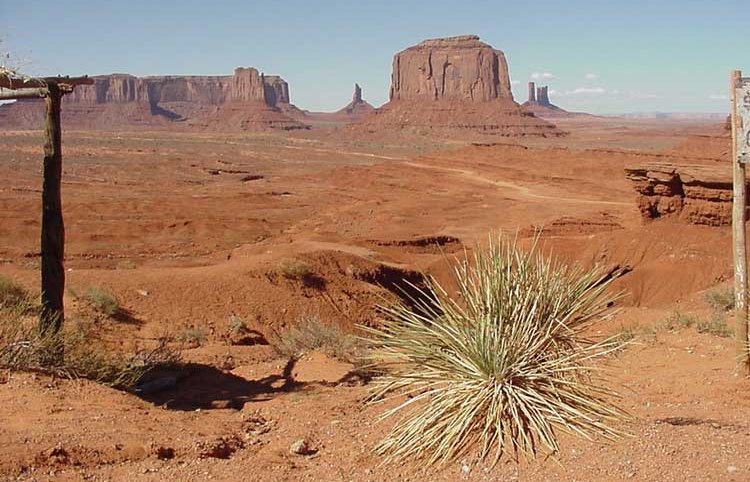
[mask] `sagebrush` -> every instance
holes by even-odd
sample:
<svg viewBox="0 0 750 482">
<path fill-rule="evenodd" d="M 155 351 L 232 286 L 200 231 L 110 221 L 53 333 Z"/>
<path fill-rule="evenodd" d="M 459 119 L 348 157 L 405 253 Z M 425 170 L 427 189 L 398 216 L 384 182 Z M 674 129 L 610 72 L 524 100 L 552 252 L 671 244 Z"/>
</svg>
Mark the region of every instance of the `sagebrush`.
<svg viewBox="0 0 750 482">
<path fill-rule="evenodd" d="M 617 295 L 609 293 L 610 278 L 602 270 L 567 267 L 539 254 L 536 245 L 524 253 L 513 241 L 500 237 L 456 263 L 453 274 L 457 290 L 449 290 L 431 277 L 417 299 L 383 306 L 381 326 L 364 329 L 372 336 L 370 361 L 385 373 L 376 383 L 373 401 L 405 396 L 400 404 L 384 413 L 384 417 L 402 415 L 376 449 L 388 459 L 422 458 L 429 463 L 442 463 L 472 454 L 481 459 L 499 460 L 504 454 L 533 456 L 559 451 L 559 432 L 567 432 L 589 438 L 596 436 L 611 440 L 623 434 L 615 425 L 627 415 L 612 402 L 616 395 L 600 383 L 594 361 L 619 348 L 623 341 L 615 339 L 593 341 L 584 335 L 586 328 L 609 313 Z"/>
<path fill-rule="evenodd" d="M 362 345 L 357 337 L 343 331 L 339 326 L 323 322 L 318 316 L 305 316 L 293 325 L 280 331 L 273 333 L 269 340 L 271 345 L 278 354 L 290 358 L 298 358 L 313 350 L 319 350 L 330 356 L 345 361 L 354 362 Z"/>
<path fill-rule="evenodd" d="M 60 375 L 75 378 L 84 378 L 115 387 L 125 389 L 133 388 L 148 372 L 157 367 L 179 363 L 179 354 L 170 348 L 165 341 L 159 341 L 153 348 L 137 350 L 131 353 L 122 353 L 110 348 L 98 337 L 93 324 L 82 320 L 67 320 L 59 332 L 51 330 L 40 332 L 37 318 L 28 316 L 28 308 L 22 304 L 0 306 L 0 367 L 16 371 L 33 371 Z"/>
<path fill-rule="evenodd" d="M 87 302 L 96 310 L 108 316 L 113 316 L 119 313 L 121 309 L 119 301 L 115 294 L 105 288 L 96 285 L 87 287 L 82 297 Z"/>
</svg>

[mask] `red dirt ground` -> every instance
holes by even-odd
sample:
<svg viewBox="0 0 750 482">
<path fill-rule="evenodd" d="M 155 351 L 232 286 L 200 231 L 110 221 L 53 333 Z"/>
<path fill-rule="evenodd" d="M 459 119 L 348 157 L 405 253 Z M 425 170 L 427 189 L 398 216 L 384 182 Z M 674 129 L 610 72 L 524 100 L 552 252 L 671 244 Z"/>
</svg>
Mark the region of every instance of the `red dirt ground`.
<svg viewBox="0 0 750 482">
<path fill-rule="evenodd" d="M 567 137 L 480 144 L 387 137 L 335 130 L 279 134 L 211 134 L 67 131 L 64 141 L 64 205 L 66 220 L 68 286 L 77 292 L 94 283 L 114 291 L 130 314 L 132 323 L 108 321 L 102 326 L 108 338 L 129 345 L 196 326 L 207 332 L 205 345 L 184 351 L 193 373 L 174 389 L 149 400 L 87 382 L 53 379 L 42 375 L 5 373 L 0 379 L 0 477 L 9 480 L 584 480 L 750 480 L 750 429 L 746 417 L 750 404 L 750 381 L 735 376 L 733 341 L 687 328 L 665 328 L 662 321 L 676 310 L 708 319 L 705 292 L 726 285 L 732 274 L 729 229 L 661 221 L 643 222 L 623 168 L 634 163 L 664 159 L 677 164 L 717 164 L 729 146 L 718 127 L 679 122 L 572 119 L 559 122 Z M 621 313 L 595 327 L 602 334 L 631 330 L 637 342 L 608 362 L 610 383 L 633 418 L 621 426 L 633 436 L 609 445 L 566 437 L 558 461 L 503 462 L 493 468 L 469 459 L 429 470 L 418 463 L 384 464 L 371 450 L 393 421 L 376 422 L 384 407 L 362 405 L 369 388 L 346 374 L 354 367 L 313 352 L 291 367 L 266 345 L 234 346 L 226 338 L 231 315 L 241 316 L 265 336 L 310 314 L 355 331 L 355 325 L 376 323 L 373 305 L 404 276 L 416 279 L 420 270 L 444 279 L 448 272 L 445 260 L 500 229 L 528 239 L 541 227 L 544 248 L 569 261 L 630 269 L 615 284 L 626 291 Z M 0 132 L 0 258 L 0 273 L 33 288 L 38 284 L 41 137 L 39 132 Z M 284 277 L 284 261 L 295 258 L 306 262 L 314 274 L 314 283 Z M 306 456 L 291 454 L 288 447 L 297 439 L 306 439 L 316 452 Z M 69 295 L 69 317 L 84 308 Z"/>
</svg>

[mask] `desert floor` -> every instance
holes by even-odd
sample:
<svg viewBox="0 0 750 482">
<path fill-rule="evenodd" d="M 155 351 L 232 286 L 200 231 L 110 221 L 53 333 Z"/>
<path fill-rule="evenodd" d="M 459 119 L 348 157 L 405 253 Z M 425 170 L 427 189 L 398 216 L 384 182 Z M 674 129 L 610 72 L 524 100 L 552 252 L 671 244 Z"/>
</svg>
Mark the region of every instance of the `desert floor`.
<svg viewBox="0 0 750 482">
<path fill-rule="evenodd" d="M 477 143 L 357 135 L 345 129 L 285 134 L 218 134 L 150 132 L 65 132 L 63 194 L 65 218 L 68 317 L 86 316 L 86 308 L 73 294 L 95 284 L 117 293 L 128 318 L 101 320 L 101 330 L 112 343 L 127 346 L 191 330 L 205 334 L 199 346 L 183 346 L 188 372 L 175 388 L 144 398 L 88 382 L 17 373 L 0 373 L 0 477 L 9 480 L 227 480 L 317 480 L 368 481 L 413 480 L 645 480 L 649 481 L 750 480 L 750 381 L 735 375 L 733 340 L 664 322 L 676 312 L 707 320 L 713 315 L 704 295 L 730 285 L 732 276 L 730 228 L 693 225 L 670 219 L 643 222 L 624 168 L 647 161 L 702 165 L 729 172 L 728 141 L 720 126 L 672 121 L 574 119 L 558 123 L 572 134 L 556 139 L 506 139 Z M 622 333 L 633 337 L 631 345 L 606 362 L 608 383 L 632 418 L 619 427 L 632 435 L 612 444 L 567 437 L 556 459 L 520 462 L 504 460 L 494 467 L 469 459 L 428 469 L 418 462 L 386 463 L 372 451 L 394 420 L 377 421 L 384 407 L 363 404 L 370 391 L 367 382 L 351 375 L 355 367 L 314 351 L 292 364 L 263 343 L 237 345 L 228 333 L 232 317 L 241 317 L 265 337 L 311 315 L 355 333 L 357 325 L 377 323 L 374 305 L 385 296 L 396 296 L 398 282 L 428 274 L 446 280 L 450 260 L 501 230 L 527 241 L 540 229 L 543 248 L 566 261 L 627 271 L 614 284 L 626 292 L 617 315 L 595 326 L 598 335 Z M 38 291 L 42 133 L 0 131 L 0 273 Z M 314 272 L 313 283 L 283 276 L 283 267 L 290 259 L 305 263 Z M 316 452 L 305 456 L 289 453 L 291 443 L 304 438 Z"/>
</svg>

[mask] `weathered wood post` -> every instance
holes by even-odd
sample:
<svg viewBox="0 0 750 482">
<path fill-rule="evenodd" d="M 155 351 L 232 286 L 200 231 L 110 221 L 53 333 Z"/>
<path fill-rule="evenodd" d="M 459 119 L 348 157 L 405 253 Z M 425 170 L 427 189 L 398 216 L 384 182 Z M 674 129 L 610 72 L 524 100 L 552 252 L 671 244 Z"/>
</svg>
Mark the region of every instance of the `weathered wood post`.
<svg viewBox="0 0 750 482">
<path fill-rule="evenodd" d="M 48 93 L 46 100 L 46 117 L 43 176 L 41 248 L 42 307 L 40 317 L 40 329 L 43 333 L 48 330 L 59 331 L 64 318 L 64 310 L 63 299 L 65 283 L 64 258 L 64 228 L 61 198 L 62 155 L 61 148 L 61 101 L 63 93 L 56 82 L 48 82 Z"/>
<path fill-rule="evenodd" d="M 732 72 L 730 84 L 732 104 L 731 117 L 732 144 L 733 188 L 733 214 L 732 218 L 735 277 L 735 298 L 736 340 L 739 371 L 745 375 L 750 375 L 750 345 L 748 337 L 748 301 L 746 235 L 746 175 L 745 162 L 750 161 L 750 146 L 748 136 L 750 132 L 750 82 L 742 78 L 740 71 L 736 70 Z"/>
<path fill-rule="evenodd" d="M 64 228 L 61 197 L 62 158 L 61 139 L 61 102 L 64 95 L 71 92 L 77 85 L 94 85 L 94 80 L 86 76 L 80 77 L 51 77 L 35 78 L 19 77 L 13 72 L 0 72 L 0 100 L 11 99 L 45 98 L 46 108 L 46 116 L 43 173 L 41 248 L 41 282 L 42 286 L 40 320 L 39 327 L 42 332 L 59 331 L 64 319 L 64 310 L 63 299 L 65 283 L 64 258 Z"/>
</svg>

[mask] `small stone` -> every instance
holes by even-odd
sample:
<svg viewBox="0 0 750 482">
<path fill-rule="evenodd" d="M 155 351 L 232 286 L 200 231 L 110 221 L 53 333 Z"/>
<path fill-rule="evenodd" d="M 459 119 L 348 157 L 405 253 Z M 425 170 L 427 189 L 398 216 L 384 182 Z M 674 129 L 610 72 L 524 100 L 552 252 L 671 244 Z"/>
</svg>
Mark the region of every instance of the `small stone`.
<svg viewBox="0 0 750 482">
<path fill-rule="evenodd" d="M 730 466 L 727 467 L 727 472 L 730 473 L 734 473 L 738 471 L 739 469 L 735 466 L 730 465 Z"/>
<path fill-rule="evenodd" d="M 316 452 L 316 450 L 312 449 L 306 440 L 300 439 L 293 442 L 290 447 L 290 453 L 298 455 L 310 455 Z"/>
<path fill-rule="evenodd" d="M 161 460 L 169 460 L 175 457 L 175 451 L 172 447 L 167 447 L 159 446 L 154 449 L 154 452 L 157 458 Z"/>
</svg>

